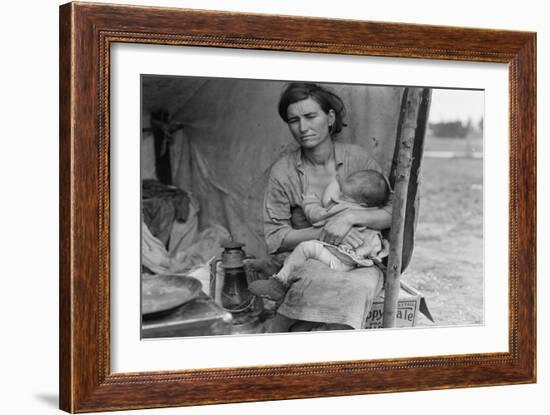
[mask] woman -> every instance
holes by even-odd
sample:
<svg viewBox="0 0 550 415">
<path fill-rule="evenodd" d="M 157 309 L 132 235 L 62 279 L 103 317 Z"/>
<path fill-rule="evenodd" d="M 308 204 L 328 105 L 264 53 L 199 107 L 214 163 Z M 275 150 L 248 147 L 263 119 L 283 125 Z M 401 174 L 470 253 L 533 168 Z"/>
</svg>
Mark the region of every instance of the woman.
<svg viewBox="0 0 550 415">
<path fill-rule="evenodd" d="M 303 196 L 307 191 L 321 195 L 328 184 L 335 180 L 339 181 L 355 171 L 372 169 L 381 172 L 379 165 L 358 145 L 340 143 L 334 139 L 346 125 L 344 121 L 345 107 L 339 97 L 321 86 L 311 83 L 290 83 L 281 95 L 278 108 L 280 117 L 288 124 L 291 134 L 300 146 L 298 150 L 284 156 L 273 165 L 268 182 L 264 202 L 264 231 L 269 253 L 281 260 L 301 242 L 316 239 L 336 245 L 344 242 L 356 248 L 363 242 L 354 226 L 364 226 L 380 230 L 388 228 L 391 223 L 391 203 L 379 209 L 348 211 L 332 219 L 323 228 L 313 228 L 303 213 Z M 279 310 L 288 317 L 315 320 L 312 316 L 319 318 L 332 318 L 328 310 L 313 310 L 320 299 L 299 297 L 318 297 L 319 293 L 333 292 L 331 285 L 337 285 L 340 290 L 345 282 L 325 280 L 316 278 L 309 281 L 303 275 L 299 278 L 302 284 L 295 284 L 291 287 L 293 303 L 287 298 Z M 371 303 L 381 286 L 383 275 L 377 268 L 361 270 L 363 288 L 368 291 L 367 296 Z M 270 280 L 256 282 L 252 288 L 255 293 L 272 288 L 267 286 Z M 348 319 L 339 317 L 334 323 L 349 323 Z M 336 305 L 344 303 L 342 298 L 334 298 Z M 350 286 L 352 292 L 356 289 Z M 322 309 L 324 304 L 318 304 Z"/>
</svg>

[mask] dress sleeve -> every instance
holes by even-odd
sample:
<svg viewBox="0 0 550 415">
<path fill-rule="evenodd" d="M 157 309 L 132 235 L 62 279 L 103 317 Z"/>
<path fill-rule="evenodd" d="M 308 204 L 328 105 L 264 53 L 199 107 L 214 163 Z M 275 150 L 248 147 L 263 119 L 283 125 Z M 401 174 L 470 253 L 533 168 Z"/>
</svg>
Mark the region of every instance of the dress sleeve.
<svg viewBox="0 0 550 415">
<path fill-rule="evenodd" d="M 264 221 L 264 229 L 265 239 L 269 254 L 274 254 L 278 252 L 286 235 L 293 229 L 291 223 L 291 211 L 290 200 L 288 195 L 284 188 L 278 180 L 270 176 L 264 198 L 264 211 L 263 215 Z"/>
</svg>

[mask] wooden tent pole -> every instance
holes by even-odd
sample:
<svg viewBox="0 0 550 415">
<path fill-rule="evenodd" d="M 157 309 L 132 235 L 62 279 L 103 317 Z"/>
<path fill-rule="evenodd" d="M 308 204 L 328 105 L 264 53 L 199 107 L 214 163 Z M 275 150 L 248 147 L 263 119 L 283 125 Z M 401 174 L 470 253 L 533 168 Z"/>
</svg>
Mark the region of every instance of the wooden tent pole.
<svg viewBox="0 0 550 415">
<path fill-rule="evenodd" d="M 402 105 L 402 121 L 401 132 L 398 143 L 399 147 L 395 179 L 392 213 L 392 222 L 390 234 L 390 248 L 388 266 L 385 284 L 383 326 L 389 328 L 394 327 L 395 325 L 398 297 L 400 288 L 400 280 L 402 265 L 404 230 L 407 201 L 407 196 L 413 159 L 413 148 L 420 106 L 424 88 L 405 88 Z"/>
</svg>

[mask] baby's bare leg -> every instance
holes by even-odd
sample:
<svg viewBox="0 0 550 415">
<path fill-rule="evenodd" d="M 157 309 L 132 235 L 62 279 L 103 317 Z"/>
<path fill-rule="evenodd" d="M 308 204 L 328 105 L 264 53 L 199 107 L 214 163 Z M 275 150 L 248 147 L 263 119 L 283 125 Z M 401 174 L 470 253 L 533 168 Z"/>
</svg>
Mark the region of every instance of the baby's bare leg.
<svg viewBox="0 0 550 415">
<path fill-rule="evenodd" d="M 301 266 L 309 259 L 316 259 L 326 264 L 331 268 L 337 270 L 346 271 L 354 267 L 345 264 L 341 261 L 318 241 L 313 240 L 300 243 L 286 259 L 279 273 L 266 280 L 258 280 L 254 281 L 249 285 L 249 289 L 254 295 L 277 302 L 283 300 L 289 287 L 297 279 L 292 280 L 297 267 Z"/>
<path fill-rule="evenodd" d="M 302 242 L 296 246 L 292 253 L 285 259 L 283 266 L 276 276 L 282 283 L 288 285 L 290 277 L 297 267 L 305 263 L 309 259 L 318 256 L 323 247 L 322 244 L 317 241 L 312 240 Z"/>
<path fill-rule="evenodd" d="M 309 259 L 316 259 L 328 266 L 332 269 L 340 271 L 349 271 L 352 267 L 343 263 L 334 255 L 330 251 L 326 249 L 324 245 L 318 241 L 312 240 L 300 243 L 287 258 L 282 268 L 276 276 L 280 281 L 287 285 L 289 284 L 289 279 L 298 266 L 302 265 Z"/>
</svg>

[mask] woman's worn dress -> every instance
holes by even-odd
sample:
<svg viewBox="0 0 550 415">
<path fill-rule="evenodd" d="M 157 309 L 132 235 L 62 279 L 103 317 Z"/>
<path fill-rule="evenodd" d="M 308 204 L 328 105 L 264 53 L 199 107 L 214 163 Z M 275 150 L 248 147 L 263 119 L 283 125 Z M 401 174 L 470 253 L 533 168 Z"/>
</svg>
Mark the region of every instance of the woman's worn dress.
<svg viewBox="0 0 550 415">
<path fill-rule="evenodd" d="M 334 271 L 317 261 L 311 260 L 291 278 L 292 284 L 283 302 L 277 312 L 292 319 L 331 323 L 345 324 L 355 328 L 361 328 L 374 299 L 381 291 L 383 284 L 383 273 L 378 267 L 360 268 L 345 272 Z M 302 151 L 300 147 L 295 151 L 284 156 L 273 165 L 268 182 L 264 202 L 264 231 L 268 250 L 275 260 L 281 263 L 287 253 L 279 251 L 286 234 L 293 229 L 311 226 L 303 213 L 303 196 L 308 184 L 302 157 Z M 361 146 L 334 142 L 336 172 L 336 177 L 339 182 L 350 174 L 360 170 L 370 169 L 382 172 L 380 167 Z M 391 213 L 391 200 L 384 209 Z"/>
</svg>

